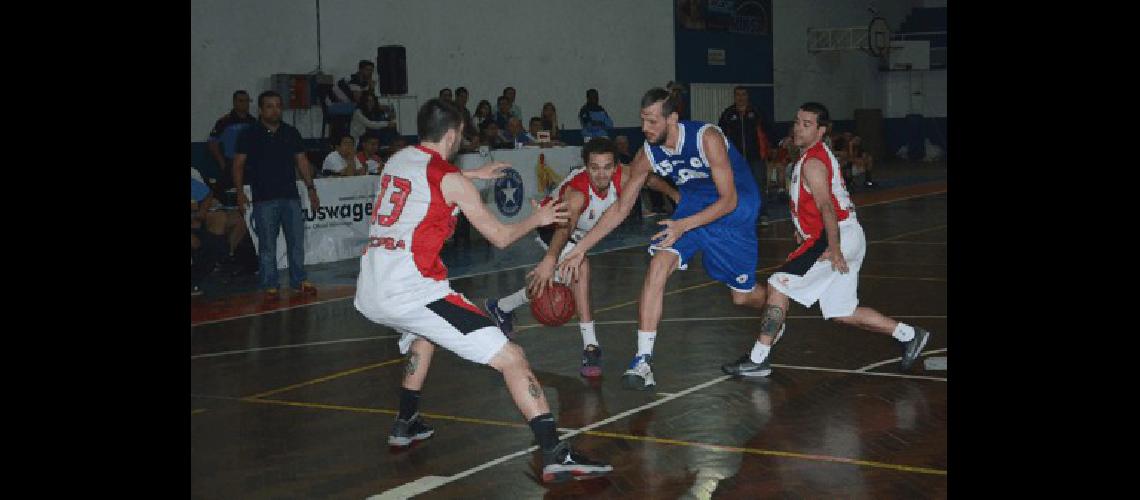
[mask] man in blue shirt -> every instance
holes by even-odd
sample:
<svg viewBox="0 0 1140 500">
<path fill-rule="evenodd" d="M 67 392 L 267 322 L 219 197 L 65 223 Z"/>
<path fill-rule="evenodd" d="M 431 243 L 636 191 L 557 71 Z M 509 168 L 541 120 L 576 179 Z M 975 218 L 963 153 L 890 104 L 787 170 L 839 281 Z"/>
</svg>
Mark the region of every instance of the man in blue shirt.
<svg viewBox="0 0 1140 500">
<path fill-rule="evenodd" d="M 267 299 L 277 299 L 279 292 L 276 244 L 279 231 L 283 230 L 287 248 L 290 284 L 298 293 L 313 294 L 317 291 L 306 278 L 304 267 L 304 221 L 296 181 L 295 169 L 300 171 L 307 189 L 311 210 L 317 210 L 320 204 L 300 134 L 295 127 L 281 121 L 282 98 L 276 91 L 266 91 L 259 95 L 259 122 L 248 128 L 238 138 L 233 177 L 235 186 L 242 186 L 247 168 L 253 203 L 252 221 L 258 240 L 261 288 L 265 291 Z M 239 207 L 244 210 L 249 203 L 242 188 L 237 195 Z"/>
<path fill-rule="evenodd" d="M 613 128 L 614 124 L 612 120 L 604 108 L 598 104 L 599 100 L 599 95 L 597 89 L 589 89 L 586 94 L 587 98 L 587 103 L 580 108 L 579 114 L 579 118 L 582 129 L 582 136 L 584 142 L 594 137 L 608 137 L 608 129 Z"/>
</svg>

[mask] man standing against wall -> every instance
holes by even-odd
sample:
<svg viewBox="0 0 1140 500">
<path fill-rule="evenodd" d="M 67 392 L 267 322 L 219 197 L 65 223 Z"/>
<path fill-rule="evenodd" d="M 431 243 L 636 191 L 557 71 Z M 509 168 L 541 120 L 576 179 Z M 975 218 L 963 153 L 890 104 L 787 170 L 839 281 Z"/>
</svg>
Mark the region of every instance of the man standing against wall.
<svg viewBox="0 0 1140 500">
<path fill-rule="evenodd" d="M 587 103 L 580 108 L 579 114 L 579 118 L 582 129 L 581 133 L 584 141 L 585 142 L 594 137 L 608 137 L 608 130 L 614 127 L 614 123 L 604 108 L 599 103 L 599 95 L 597 89 L 589 89 L 586 95 L 587 99 Z"/>
<path fill-rule="evenodd" d="M 718 121 L 719 126 L 732 143 L 745 157 L 760 188 L 761 197 L 763 195 L 767 181 L 767 171 L 762 152 L 767 150 L 767 145 L 759 144 L 758 137 L 763 137 L 761 117 L 759 113 L 752 105 L 746 88 L 738 85 L 734 90 L 734 104 L 726 108 L 722 113 Z M 762 200 L 761 205 L 760 220 L 762 225 L 766 225 L 767 221 L 766 212 L 766 204 Z"/>
<path fill-rule="evenodd" d="M 279 230 L 283 230 L 286 242 L 291 287 L 298 293 L 315 294 L 317 289 L 306 279 L 304 267 L 304 224 L 297 186 L 295 169 L 300 171 L 310 200 L 310 207 L 315 211 L 320 204 L 300 134 L 295 127 L 281 121 L 283 99 L 276 91 L 266 91 L 259 95 L 259 122 L 246 130 L 238 137 L 233 176 L 234 185 L 238 187 L 238 205 L 243 211 L 249 203 L 242 188 L 245 170 L 248 165 L 253 204 L 252 223 L 258 239 L 261 287 L 269 300 L 279 297 L 276 244 Z"/>
</svg>

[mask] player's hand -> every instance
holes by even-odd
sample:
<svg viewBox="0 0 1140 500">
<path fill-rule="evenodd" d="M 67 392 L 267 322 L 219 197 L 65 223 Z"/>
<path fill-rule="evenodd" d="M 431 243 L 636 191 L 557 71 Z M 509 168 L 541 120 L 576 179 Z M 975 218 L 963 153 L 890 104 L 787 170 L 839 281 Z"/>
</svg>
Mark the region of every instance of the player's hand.
<svg viewBox="0 0 1140 500">
<path fill-rule="evenodd" d="M 244 189 L 236 189 L 236 202 L 239 209 L 243 215 L 250 203 L 248 199 L 245 194 Z"/>
<path fill-rule="evenodd" d="M 538 218 L 538 226 L 543 226 L 556 223 L 559 224 L 565 223 L 568 219 L 568 209 L 564 201 L 559 200 L 543 205 L 539 205 L 534 199 L 530 199 L 532 207 L 534 212 L 534 216 Z"/>
<path fill-rule="evenodd" d="M 845 275 L 849 270 L 845 259 L 840 251 L 833 251 L 829 247 L 820 257 L 819 261 L 828 260 L 831 262 L 833 269 Z"/>
<path fill-rule="evenodd" d="M 308 195 L 310 203 L 310 213 L 316 213 L 320 205 L 320 201 L 316 191 L 317 190 L 313 189 L 308 191 Z"/>
<path fill-rule="evenodd" d="M 528 283 L 527 288 L 529 297 L 537 297 L 549 286 L 553 284 L 554 273 L 556 263 L 554 259 L 545 256 L 536 267 L 527 274 Z"/>
<path fill-rule="evenodd" d="M 511 166 L 511 164 L 503 161 L 495 161 L 486 164 L 474 170 L 468 172 L 468 177 L 478 179 L 493 180 L 504 176 L 502 170 Z"/>
<path fill-rule="evenodd" d="M 584 258 L 584 253 L 576 248 L 565 255 L 558 264 L 557 271 L 563 282 L 568 284 L 576 282 L 578 277 L 577 272 Z"/>
<path fill-rule="evenodd" d="M 655 245 L 662 248 L 671 248 L 672 244 L 684 234 L 688 230 L 681 221 L 675 221 L 670 219 L 666 219 L 658 222 L 659 225 L 667 226 L 665 229 L 655 234 L 652 239 L 656 241 Z"/>
</svg>

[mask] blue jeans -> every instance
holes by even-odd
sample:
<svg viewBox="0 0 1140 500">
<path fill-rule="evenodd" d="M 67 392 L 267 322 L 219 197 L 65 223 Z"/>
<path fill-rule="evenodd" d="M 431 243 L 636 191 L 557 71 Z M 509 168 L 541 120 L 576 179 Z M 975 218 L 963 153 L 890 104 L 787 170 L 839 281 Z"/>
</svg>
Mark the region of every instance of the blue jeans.
<svg viewBox="0 0 1140 500">
<path fill-rule="evenodd" d="M 283 230 L 286 242 L 290 284 L 294 288 L 299 288 L 307 276 L 304 269 L 304 220 L 299 199 L 279 199 L 254 202 L 252 217 L 255 232 L 258 237 L 258 252 L 260 275 L 260 288 L 266 289 L 279 287 L 276 246 L 279 230 Z"/>
</svg>

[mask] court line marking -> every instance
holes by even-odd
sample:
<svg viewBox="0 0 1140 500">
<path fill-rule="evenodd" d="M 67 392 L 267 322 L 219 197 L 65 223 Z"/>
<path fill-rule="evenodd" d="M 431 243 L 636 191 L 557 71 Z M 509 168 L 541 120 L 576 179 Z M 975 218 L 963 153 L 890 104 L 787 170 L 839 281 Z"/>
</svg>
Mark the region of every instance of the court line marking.
<svg viewBox="0 0 1140 500">
<path fill-rule="evenodd" d="M 191 324 L 191 328 L 200 326 L 245 318 L 270 314 L 310 306 L 354 298 L 354 296 L 337 298 L 297 305 L 269 311 L 265 311 Z M 899 202 L 917 198 L 945 194 L 947 189 L 942 190 L 860 205 L 861 208 Z M 534 266 L 536 264 L 532 263 L 514 267 L 474 273 L 448 278 L 452 280 L 479 276 Z M 645 246 L 645 242 L 636 244 L 612 248 L 587 255 L 598 255 L 615 251 L 624 250 Z M 769 223 L 785 221 L 790 221 L 789 217 L 770 220 Z M 902 236 L 898 235 L 889 239 Z"/>
<path fill-rule="evenodd" d="M 856 369 L 840 369 L 823 367 L 801 366 L 787 365 L 772 363 L 771 366 L 779 368 L 801 370 L 830 372 L 835 373 L 853 374 L 875 376 L 899 378 L 922 380 L 928 380 L 944 382 L 949 381 L 944 377 L 938 377 L 917 375 L 894 373 L 860 371 Z M 886 362 L 897 362 L 898 358 Z"/>
<path fill-rule="evenodd" d="M 191 360 L 203 358 L 216 357 L 260 351 L 314 346 L 350 342 L 355 342 L 399 338 L 401 335 L 383 335 L 370 337 L 358 337 L 317 342 L 262 347 L 249 349 L 228 351 L 190 356 Z M 699 317 L 677 318 L 664 318 L 659 321 L 663 322 L 710 321 L 723 321 L 757 319 L 761 319 L 761 316 L 732 316 L 730 317 Z M 893 318 L 918 319 L 946 318 L 946 315 L 915 315 L 911 316 L 899 315 L 889 315 Z M 595 321 L 595 325 L 634 324 L 638 320 L 615 320 L 613 321 Z M 820 316 L 798 315 L 786 316 L 786 319 L 824 319 Z M 578 323 L 568 323 L 554 328 L 567 327 L 577 327 Z"/>
<path fill-rule="evenodd" d="M 191 415 L 199 414 L 208 411 L 208 409 L 194 409 L 193 411 L 192 409 Z"/>
<path fill-rule="evenodd" d="M 405 488 L 400 493 L 406 495 L 422 494 L 447 484 L 461 479 L 517 457 L 531 453 L 539 449 L 538 445 L 534 445 L 520 451 L 508 454 L 496 459 L 468 469 L 450 476 L 445 476 L 438 480 L 432 480 L 417 484 L 417 480 L 397 488 Z M 560 439 L 564 440 L 601 426 L 662 404 L 696 391 L 729 379 L 730 375 L 722 375 L 711 380 L 686 389 L 682 391 L 642 405 L 570 432 L 561 435 Z M 388 490 L 379 494 L 368 497 L 370 499 L 380 499 L 395 498 L 392 494 L 393 490 Z"/>
<path fill-rule="evenodd" d="M 863 372 L 867 372 L 867 371 L 878 367 L 884 365 L 900 361 L 902 357 L 899 357 L 871 364 L 863 367 L 856 371 Z M 931 350 L 921 353 L 920 356 L 940 353 L 947 352 L 948 348 L 940 348 L 942 349 Z"/>
<path fill-rule="evenodd" d="M 356 373 L 384 366 L 402 362 L 403 358 L 394 359 L 338 372 L 318 378 L 284 387 L 267 391 L 246 397 L 245 399 L 258 399 L 295 389 L 331 380 Z"/>
<path fill-rule="evenodd" d="M 832 456 L 732 446 L 663 438 L 597 431 L 589 431 L 587 435 L 629 440 L 634 440 L 673 445 L 697 447 L 717 451 L 735 453 L 744 453 L 838 463 L 896 470 L 908 472 L 937 475 L 947 475 L 946 470 L 923 467 L 893 464 L 888 463 Z"/>
<path fill-rule="evenodd" d="M 204 354 L 194 355 L 190 357 L 191 360 L 224 356 L 262 351 L 303 347 L 341 343 L 367 341 L 371 340 L 384 339 L 399 338 L 401 335 L 380 335 L 382 336 L 364 337 L 358 337 L 315 342 L 296 344 L 291 344 L 276 346 L 269 346 L 239 350 L 235 350 Z"/>
<path fill-rule="evenodd" d="M 941 224 L 943 225 L 936 226 L 929 228 L 913 231 L 902 233 L 891 237 L 885 238 L 879 241 L 888 241 L 895 240 L 904 236 L 908 236 L 912 235 L 944 228 L 946 228 L 948 224 Z"/>
</svg>

